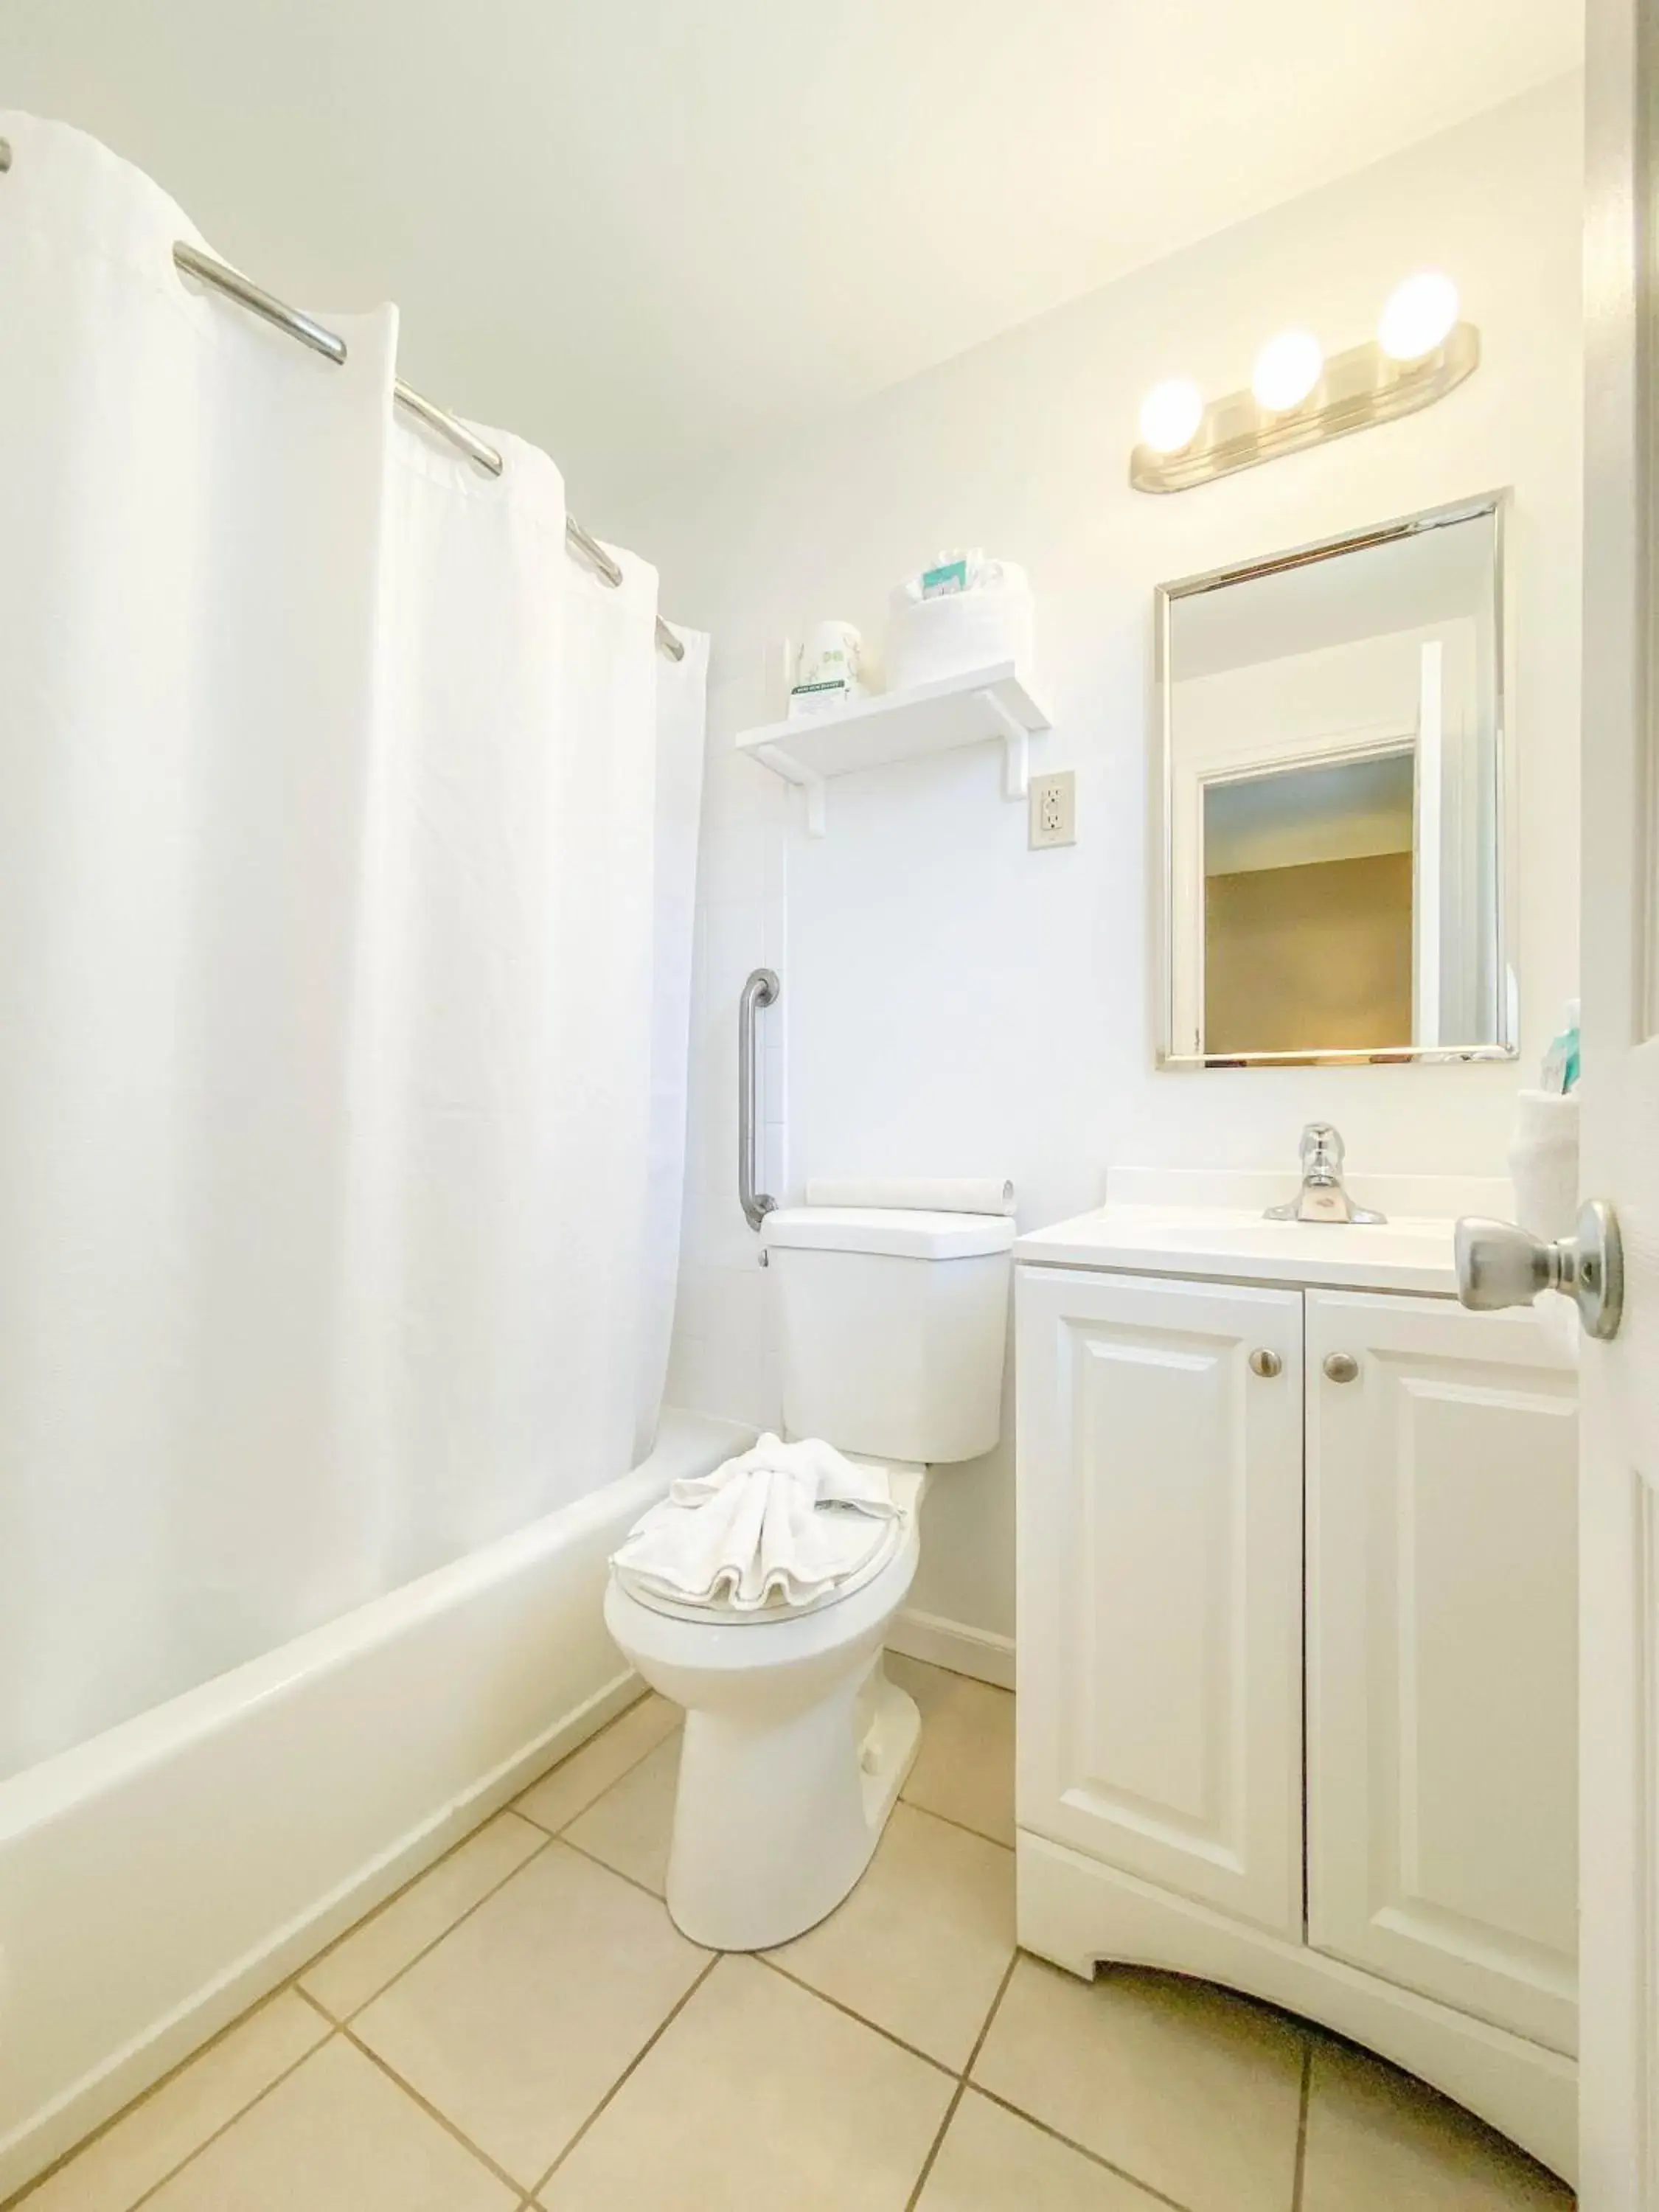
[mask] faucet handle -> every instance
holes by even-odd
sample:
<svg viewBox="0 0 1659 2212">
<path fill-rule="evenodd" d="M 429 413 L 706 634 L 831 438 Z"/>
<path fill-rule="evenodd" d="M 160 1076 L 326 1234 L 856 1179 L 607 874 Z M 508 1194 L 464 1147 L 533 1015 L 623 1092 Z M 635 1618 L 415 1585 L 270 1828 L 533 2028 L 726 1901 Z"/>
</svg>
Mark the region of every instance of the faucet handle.
<svg viewBox="0 0 1659 2212">
<path fill-rule="evenodd" d="M 1334 1124 L 1321 1121 L 1308 1124 L 1304 1130 L 1300 1149 L 1300 1158 L 1304 1177 L 1324 1172 L 1339 1178 L 1346 1155 L 1344 1142 Z"/>
</svg>

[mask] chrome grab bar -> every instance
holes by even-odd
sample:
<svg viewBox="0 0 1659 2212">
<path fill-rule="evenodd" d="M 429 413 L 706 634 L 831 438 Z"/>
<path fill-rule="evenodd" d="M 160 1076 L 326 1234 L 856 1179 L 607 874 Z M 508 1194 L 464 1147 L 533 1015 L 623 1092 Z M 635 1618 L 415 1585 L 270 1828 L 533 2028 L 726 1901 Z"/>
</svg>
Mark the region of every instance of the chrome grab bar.
<svg viewBox="0 0 1659 2212">
<path fill-rule="evenodd" d="M 738 1021 L 738 1192 L 743 1212 L 750 1227 L 758 1232 L 765 1215 L 776 1206 L 775 1199 L 756 1189 L 759 1170 L 757 1157 L 758 1066 L 756 1051 L 756 1022 L 758 1011 L 776 1002 L 781 988 L 775 972 L 763 967 L 750 973 L 740 994 Z"/>
</svg>

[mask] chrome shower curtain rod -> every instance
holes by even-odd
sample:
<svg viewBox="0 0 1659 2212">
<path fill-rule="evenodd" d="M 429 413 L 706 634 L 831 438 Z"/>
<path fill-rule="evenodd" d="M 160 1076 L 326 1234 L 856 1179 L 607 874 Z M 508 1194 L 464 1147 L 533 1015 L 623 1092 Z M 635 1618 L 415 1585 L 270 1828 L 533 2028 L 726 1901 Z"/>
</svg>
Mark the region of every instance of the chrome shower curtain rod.
<svg viewBox="0 0 1659 2212">
<path fill-rule="evenodd" d="M 222 293 L 337 364 L 346 358 L 345 341 L 316 320 L 258 287 L 225 264 L 181 240 L 172 250 L 176 267 Z M 479 467 L 495 477 L 504 473 L 503 456 L 453 414 L 422 396 L 400 378 L 394 380 L 393 397 L 400 405 L 466 454 Z M 565 527 L 567 544 L 580 555 L 610 587 L 623 584 L 623 571 L 604 549 L 574 518 L 567 516 Z M 655 628 L 657 647 L 677 661 L 684 659 L 685 647 L 659 615 Z"/>
<path fill-rule="evenodd" d="M 228 265 L 181 240 L 172 249 L 174 264 L 337 364 L 346 360 L 346 343 L 337 333 L 256 285 Z M 499 477 L 505 468 L 502 455 L 451 413 L 425 398 L 399 378 L 392 386 L 397 403 L 458 447 L 486 472 Z M 605 550 L 574 519 L 566 516 L 566 542 L 611 588 L 622 586 L 623 571 Z M 656 646 L 677 662 L 684 658 L 684 646 L 659 615 L 655 625 Z M 10 142 L 0 137 L 0 175 L 13 166 Z"/>
</svg>

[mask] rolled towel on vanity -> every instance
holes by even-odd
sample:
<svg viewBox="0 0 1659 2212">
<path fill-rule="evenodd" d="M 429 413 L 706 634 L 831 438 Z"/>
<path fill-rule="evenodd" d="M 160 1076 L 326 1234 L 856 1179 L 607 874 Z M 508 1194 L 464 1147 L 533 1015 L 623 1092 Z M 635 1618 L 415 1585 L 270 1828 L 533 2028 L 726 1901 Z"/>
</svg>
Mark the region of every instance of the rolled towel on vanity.
<svg viewBox="0 0 1659 2212">
<path fill-rule="evenodd" d="M 869 1565 L 878 1553 L 892 1549 L 899 1512 L 886 1468 L 852 1463 L 827 1443 L 813 1439 L 787 1443 L 768 1432 L 751 1449 L 728 1461 L 709 1475 L 677 1480 L 665 1499 L 645 1514 L 611 1562 L 621 1573 L 674 1602 L 741 1612 L 806 1605 Z"/>
<path fill-rule="evenodd" d="M 1578 1205 L 1579 1158 L 1579 1094 L 1576 1091 L 1559 1095 L 1525 1088 L 1516 1093 L 1509 1160 L 1517 1223 L 1547 1241 L 1568 1237 L 1574 1233 Z"/>
<path fill-rule="evenodd" d="M 805 1203 L 809 1206 L 915 1210 L 1012 1216 L 1017 1209 L 1013 1182 L 992 1178 L 830 1178 L 809 1181 L 805 1188 Z"/>
</svg>

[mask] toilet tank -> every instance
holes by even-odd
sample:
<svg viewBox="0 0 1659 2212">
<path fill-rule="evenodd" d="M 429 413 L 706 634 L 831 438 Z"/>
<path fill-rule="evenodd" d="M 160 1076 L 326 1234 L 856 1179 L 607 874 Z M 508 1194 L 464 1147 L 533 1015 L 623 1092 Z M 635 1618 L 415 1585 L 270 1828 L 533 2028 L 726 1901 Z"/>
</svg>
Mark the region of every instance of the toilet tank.
<svg viewBox="0 0 1659 2212">
<path fill-rule="evenodd" d="M 844 1451 L 936 1465 L 976 1457 L 999 1440 L 1014 1223 L 1006 1217 L 885 1209 L 799 1207 L 769 1212 L 761 1226 L 781 1354 L 781 1410 L 787 1434 L 820 1437 Z"/>
</svg>

